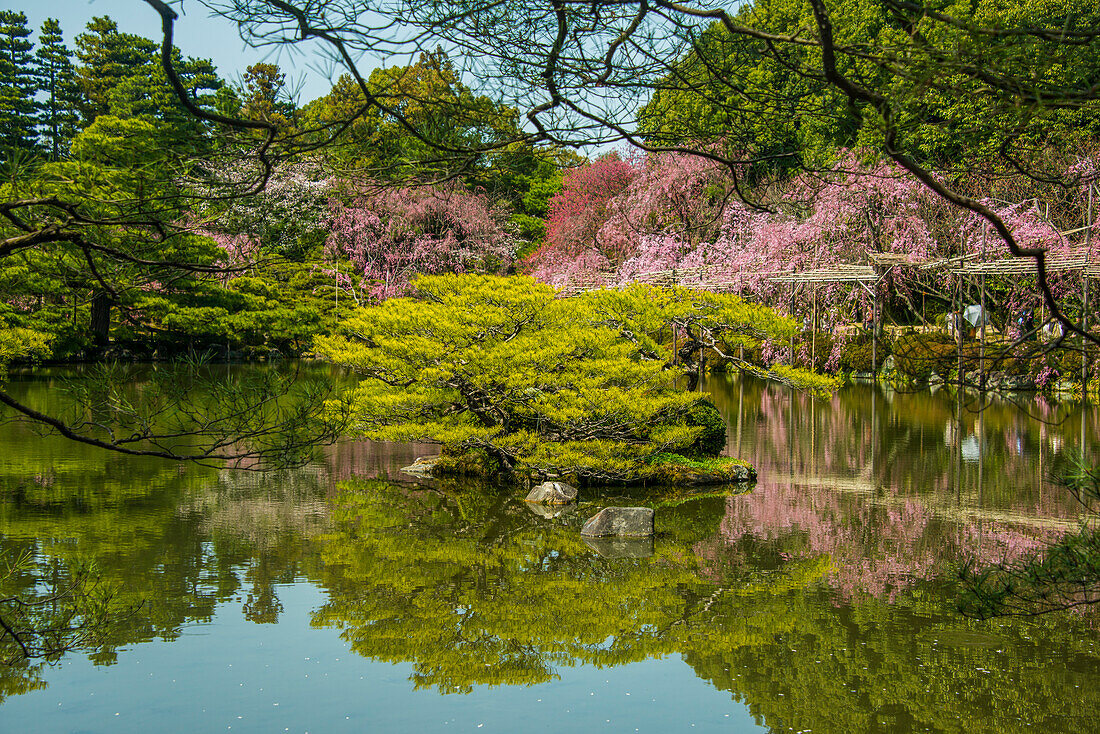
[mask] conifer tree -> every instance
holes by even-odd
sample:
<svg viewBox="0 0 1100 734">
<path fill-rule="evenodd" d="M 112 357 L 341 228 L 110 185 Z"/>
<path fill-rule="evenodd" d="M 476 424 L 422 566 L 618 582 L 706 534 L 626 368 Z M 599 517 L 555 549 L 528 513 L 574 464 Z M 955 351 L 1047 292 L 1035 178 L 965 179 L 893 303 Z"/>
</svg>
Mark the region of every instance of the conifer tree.
<svg viewBox="0 0 1100 734">
<path fill-rule="evenodd" d="M 56 19 L 49 18 L 42 25 L 39 35 L 39 45 L 35 52 L 40 91 L 46 93 L 39 114 L 39 127 L 41 138 L 51 160 L 57 160 L 67 153 L 69 144 L 76 133 L 79 116 L 80 93 L 76 81 L 71 52 L 64 43 L 60 25 Z"/>
<path fill-rule="evenodd" d="M 244 75 L 244 85 L 241 91 L 242 113 L 249 119 L 261 120 L 278 125 L 287 125 L 295 115 L 295 107 L 293 103 L 286 100 L 286 74 L 281 71 L 278 65 L 269 63 L 257 63 L 248 67 Z"/>
<path fill-rule="evenodd" d="M 37 89 L 32 52 L 33 44 L 28 38 L 31 32 L 27 26 L 27 17 L 21 12 L 5 10 L 0 12 L 0 149 L 4 158 L 8 159 L 17 151 L 34 152 L 37 146 L 36 123 L 37 106 L 35 96 Z"/>
<path fill-rule="evenodd" d="M 76 55 L 81 64 L 76 70 L 76 79 L 83 96 L 81 107 L 84 125 L 90 124 L 98 115 L 108 113 L 110 106 L 110 92 L 124 80 L 137 75 L 149 76 L 153 71 L 153 65 L 157 63 L 157 45 L 154 41 L 131 34 L 118 32 L 117 23 L 109 17 L 94 17 L 87 25 L 87 31 L 76 37 Z"/>
</svg>

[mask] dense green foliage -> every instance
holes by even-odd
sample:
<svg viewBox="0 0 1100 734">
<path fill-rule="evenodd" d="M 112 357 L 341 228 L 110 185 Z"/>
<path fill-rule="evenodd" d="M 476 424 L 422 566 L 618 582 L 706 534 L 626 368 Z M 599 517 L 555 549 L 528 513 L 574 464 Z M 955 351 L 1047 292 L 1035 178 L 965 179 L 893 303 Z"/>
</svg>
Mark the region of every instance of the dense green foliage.
<svg viewBox="0 0 1100 734">
<path fill-rule="evenodd" d="M 173 66 L 190 103 L 202 109 L 275 126 L 278 149 L 319 146 L 312 156 L 282 162 L 268 173 L 252 156 L 263 132 L 255 129 L 242 136 L 200 119 L 179 101 L 160 62 L 158 42 L 118 30 L 117 22 L 104 16 L 92 19 L 69 52 L 57 21 L 46 21 L 34 47 L 24 16 L 5 10 L 0 47 L 0 111 L 9 140 L 0 142 L 12 173 L 0 185 L 0 194 L 20 210 L 18 219 L 2 220 L 1 233 L 10 238 L 29 228 L 62 235 L 47 246 L 0 248 L 0 342 L 5 362 L 45 357 L 60 360 L 110 357 L 146 359 L 212 351 L 222 356 L 300 355 L 309 351 L 314 334 L 331 332 L 342 311 L 373 292 L 369 275 L 355 276 L 357 264 L 328 242 L 333 211 L 373 186 L 445 176 L 450 164 L 439 148 L 466 149 L 518 137 L 516 111 L 471 92 L 440 50 L 405 66 L 377 70 L 370 78 L 369 92 L 382 102 L 320 146 L 350 111 L 364 106 L 363 92 L 345 75 L 328 95 L 300 109 L 288 92 L 285 74 L 273 63 L 250 65 L 239 88 L 222 81 L 210 62 L 173 53 Z M 581 159 L 551 148 L 518 143 L 503 145 L 464 170 L 464 189 L 488 191 L 493 213 L 525 252 L 542 240 L 548 200 L 560 186 L 561 168 Z M 431 226 L 447 232 L 449 212 L 441 208 Z M 345 170 L 348 182 L 320 172 L 328 166 Z M 349 292 L 344 305 L 337 290 Z"/>
<path fill-rule="evenodd" d="M 0 13 L 0 155 L 6 162 L 22 153 L 33 153 L 37 147 L 37 104 L 34 97 L 38 85 L 31 50 L 33 45 L 28 39 L 32 32 L 27 26 L 27 17 L 22 13 L 3 9 Z"/>
<path fill-rule="evenodd" d="M 902 138 L 894 143 L 932 165 L 975 168 L 980 161 L 997 159 L 1009 150 L 1025 158 L 1046 146 L 1065 151 L 1089 143 L 1100 131 L 1100 110 L 1058 98 L 1058 92 L 1090 86 L 1100 57 L 1094 43 L 1028 44 L 1030 28 L 1059 28 L 1069 33 L 1092 30 L 1100 19 L 1095 4 L 1087 1 L 992 0 L 936 3 L 935 11 L 964 21 L 957 24 L 932 19 L 919 5 L 906 6 L 871 0 L 843 0 L 827 4 L 837 53 L 838 72 L 890 98 Z M 884 127 L 875 107 L 855 102 L 821 75 L 823 49 L 812 43 L 768 47 L 751 35 L 731 34 L 717 21 L 695 40 L 693 48 L 679 60 L 638 115 L 648 139 L 661 144 L 721 140 L 729 149 L 762 157 L 777 156 L 779 167 L 820 166 L 834 161 L 844 147 L 880 148 Z M 740 25 L 774 35 L 816 38 L 819 34 L 812 5 L 806 0 L 759 0 L 741 5 L 735 19 Z M 998 86 L 999 80 L 1021 79 L 1012 91 Z M 989 28 L 1007 29 L 1004 35 L 988 33 Z"/>
<path fill-rule="evenodd" d="M 893 353 L 897 370 L 913 379 L 926 379 L 934 372 L 942 377 L 958 366 L 958 345 L 954 340 L 942 334 L 920 335 L 913 334 L 900 337 L 893 345 Z"/>
<path fill-rule="evenodd" d="M 686 424 L 702 428 L 701 433 L 686 451 L 690 456 L 712 457 L 717 456 L 726 448 L 726 426 L 724 418 L 714 405 L 708 400 L 699 400 L 688 408 L 685 418 Z"/>
<path fill-rule="evenodd" d="M 766 308 L 746 304 L 738 298 L 693 291 L 636 286 L 620 291 L 596 291 L 570 298 L 556 298 L 553 289 L 529 279 L 480 276 L 434 276 L 417 279 L 413 297 L 393 299 L 356 313 L 343 324 L 344 336 L 319 340 L 318 350 L 335 363 L 348 366 L 364 378 L 351 396 L 354 421 L 362 434 L 377 439 L 438 442 L 453 452 L 485 450 L 503 470 L 537 474 L 560 473 L 607 479 L 635 479 L 646 457 L 658 452 L 714 452 L 720 442 L 704 408 L 692 409 L 699 398 L 677 386 L 683 375 L 661 335 L 688 318 L 712 332 L 749 345 L 766 336 L 783 337 L 794 325 Z"/>
</svg>

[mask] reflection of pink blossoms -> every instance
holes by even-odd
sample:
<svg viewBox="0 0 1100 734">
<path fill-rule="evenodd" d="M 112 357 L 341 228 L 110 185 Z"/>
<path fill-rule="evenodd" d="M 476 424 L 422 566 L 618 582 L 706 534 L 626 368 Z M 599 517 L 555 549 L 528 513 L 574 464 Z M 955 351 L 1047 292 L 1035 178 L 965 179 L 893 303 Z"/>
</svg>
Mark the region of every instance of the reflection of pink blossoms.
<svg viewBox="0 0 1100 734">
<path fill-rule="evenodd" d="M 827 555 L 831 560 L 830 585 L 847 598 L 862 593 L 891 598 L 918 580 L 932 578 L 938 547 L 933 538 L 926 538 L 931 515 L 921 503 L 911 500 L 894 507 L 873 506 L 864 502 L 850 503 L 837 494 L 812 494 L 802 487 L 770 486 L 731 499 L 721 526 L 721 535 L 732 545 L 748 534 L 756 539 L 782 542 L 789 557 L 813 557 Z"/>
<path fill-rule="evenodd" d="M 729 499 L 718 539 L 703 544 L 697 549 L 704 557 L 721 553 L 720 545 L 735 546 L 747 537 L 778 544 L 783 549 L 777 554 L 785 561 L 828 556 L 831 568 L 827 577 L 830 586 L 845 599 L 864 593 L 891 600 L 918 581 L 932 579 L 938 571 L 937 563 L 974 557 L 982 564 L 1012 562 L 1037 552 L 1061 534 L 1061 529 L 1021 528 L 1004 524 L 972 522 L 958 524 L 935 521 L 929 509 L 920 500 L 902 500 L 892 505 L 868 504 L 865 499 L 783 485 L 772 485 Z"/>
<path fill-rule="evenodd" d="M 975 560 L 979 567 L 995 564 L 1009 564 L 1042 553 L 1050 544 L 1056 541 L 1066 532 L 1065 528 L 1054 527 L 1021 529 L 1008 523 L 989 522 L 985 524 L 965 524 L 958 527 L 956 541 L 960 547 L 966 549 L 969 556 Z"/>
</svg>

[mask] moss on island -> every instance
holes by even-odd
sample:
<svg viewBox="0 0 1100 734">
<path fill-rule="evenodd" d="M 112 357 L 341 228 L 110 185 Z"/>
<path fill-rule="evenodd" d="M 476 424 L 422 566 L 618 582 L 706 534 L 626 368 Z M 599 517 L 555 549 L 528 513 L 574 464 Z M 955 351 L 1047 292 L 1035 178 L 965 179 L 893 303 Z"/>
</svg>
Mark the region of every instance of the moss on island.
<svg viewBox="0 0 1100 734">
<path fill-rule="evenodd" d="M 663 453 L 652 456 L 647 464 L 643 467 L 641 480 L 659 484 L 695 486 L 728 484 L 754 481 L 757 475 L 755 469 L 750 463 L 740 459 L 728 457 L 691 458 L 676 454 Z"/>
<path fill-rule="evenodd" d="M 566 470 L 551 477 L 578 484 L 591 486 L 608 485 L 620 486 L 643 485 L 662 485 L 691 487 L 724 485 L 756 481 L 756 469 L 748 461 L 727 457 L 712 457 L 694 458 L 672 453 L 659 453 L 652 456 L 629 475 L 603 479 L 596 475 L 579 476 Z M 499 466 L 484 452 L 475 450 L 454 454 L 445 449 L 439 456 L 422 458 L 402 470 L 411 474 L 436 478 L 451 477 L 472 477 L 499 478 L 503 475 Z M 513 475 L 513 480 L 520 481 L 525 477 Z M 546 477 L 526 477 L 531 480 L 540 480 Z"/>
</svg>

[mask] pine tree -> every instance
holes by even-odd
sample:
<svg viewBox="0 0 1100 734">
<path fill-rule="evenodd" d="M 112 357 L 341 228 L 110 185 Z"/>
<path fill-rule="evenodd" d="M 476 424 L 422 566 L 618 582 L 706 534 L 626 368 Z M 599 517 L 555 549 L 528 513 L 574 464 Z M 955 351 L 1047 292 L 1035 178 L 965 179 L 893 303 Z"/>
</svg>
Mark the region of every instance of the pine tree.
<svg viewBox="0 0 1100 734">
<path fill-rule="evenodd" d="M 41 103 L 39 118 L 40 133 L 51 160 L 58 160 L 67 153 L 69 144 L 76 133 L 79 116 L 78 107 L 81 100 L 79 88 L 76 83 L 75 70 L 72 61 L 72 52 L 65 46 L 59 22 L 51 18 L 44 21 L 39 34 L 39 48 L 35 51 L 40 90 L 45 93 L 45 98 Z"/>
<path fill-rule="evenodd" d="M 110 106 L 110 94 L 122 81 L 136 76 L 148 78 L 153 72 L 152 67 L 156 60 L 158 48 L 154 41 L 131 34 L 118 32 L 117 23 L 107 16 L 93 18 L 87 25 L 87 31 L 76 37 L 76 55 L 81 64 L 76 70 L 76 80 L 82 93 L 81 110 L 85 126 L 91 124 L 97 116 L 108 113 Z"/>
<path fill-rule="evenodd" d="M 0 12 L 0 149 L 6 160 L 19 151 L 33 153 L 37 148 L 36 114 L 38 105 L 35 100 L 37 89 L 34 61 L 31 52 L 34 44 L 27 38 L 32 34 L 27 25 L 27 17 L 21 12 L 6 10 Z"/>
<path fill-rule="evenodd" d="M 286 93 L 286 76 L 275 63 L 257 63 L 248 67 L 244 75 L 244 86 L 241 93 L 244 114 L 251 119 L 267 121 L 277 125 L 287 125 L 296 113 L 294 104 L 283 99 Z"/>
<path fill-rule="evenodd" d="M 80 62 L 75 71 L 76 82 L 81 93 L 80 106 L 85 130 L 103 116 L 127 120 L 141 119 L 154 125 L 159 143 L 165 146 L 191 148 L 194 154 L 209 143 L 206 126 L 185 109 L 170 86 L 159 58 L 159 47 L 156 42 L 136 35 L 118 32 L 116 23 L 108 17 L 97 17 L 87 25 L 87 32 L 76 37 L 76 55 Z M 209 108 L 214 105 L 214 93 L 224 85 L 211 61 L 181 56 L 177 48 L 173 50 L 173 65 L 192 102 Z"/>
</svg>

